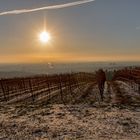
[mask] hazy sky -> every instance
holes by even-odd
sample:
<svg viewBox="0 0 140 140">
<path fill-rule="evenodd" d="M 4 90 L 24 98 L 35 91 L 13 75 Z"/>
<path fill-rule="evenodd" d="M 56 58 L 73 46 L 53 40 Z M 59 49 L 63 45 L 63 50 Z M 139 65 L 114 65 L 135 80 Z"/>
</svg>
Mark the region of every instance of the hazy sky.
<svg viewBox="0 0 140 140">
<path fill-rule="evenodd" d="M 36 12 L 17 15 L 10 15 L 0 16 L 0 63 L 27 62 L 37 62 L 64 61 L 129 61 L 140 61 L 140 0 L 97 0 L 93 2 L 82 5 L 62 9 L 41 11 Z M 6 0 L 0 0 L 0 12 L 18 9 L 27 9 L 50 5 L 60 4 L 74 1 L 70 0 Z M 46 27 L 52 36 L 50 44 L 43 45 L 39 42 L 38 38 L 38 34 L 43 30 L 44 26 L 44 16 L 46 19 Z"/>
</svg>

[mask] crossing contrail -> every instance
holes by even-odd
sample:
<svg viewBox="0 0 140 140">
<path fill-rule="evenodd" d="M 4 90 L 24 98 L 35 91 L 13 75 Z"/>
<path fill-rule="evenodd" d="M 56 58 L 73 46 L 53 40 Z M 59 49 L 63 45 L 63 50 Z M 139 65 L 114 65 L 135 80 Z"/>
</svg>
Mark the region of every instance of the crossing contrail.
<svg viewBox="0 0 140 140">
<path fill-rule="evenodd" d="M 80 5 L 86 3 L 92 2 L 96 0 L 81 0 L 79 1 L 68 3 L 57 5 L 48 6 L 42 7 L 31 9 L 26 9 L 14 10 L 8 11 L 0 12 L 0 16 L 7 15 L 20 14 L 34 12 L 44 10 L 59 9 L 73 6 Z"/>
</svg>

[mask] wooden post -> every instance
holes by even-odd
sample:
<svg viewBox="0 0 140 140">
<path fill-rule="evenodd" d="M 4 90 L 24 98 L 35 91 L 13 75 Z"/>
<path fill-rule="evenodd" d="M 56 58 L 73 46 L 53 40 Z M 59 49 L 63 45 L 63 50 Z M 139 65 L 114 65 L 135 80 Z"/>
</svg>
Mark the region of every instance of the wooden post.
<svg viewBox="0 0 140 140">
<path fill-rule="evenodd" d="M 3 80 L 0 80 L 0 83 L 2 91 L 4 96 L 4 100 L 7 101 L 6 95 L 5 92 L 3 84 Z"/>
<path fill-rule="evenodd" d="M 138 92 L 140 95 L 140 84 L 138 84 Z"/>
<path fill-rule="evenodd" d="M 47 82 L 48 88 L 49 100 L 51 97 L 51 92 L 49 80 Z"/>
<path fill-rule="evenodd" d="M 69 73 L 69 87 L 70 93 L 72 93 L 71 80 L 71 75 Z"/>
<path fill-rule="evenodd" d="M 63 89 L 62 84 L 62 77 L 63 76 L 59 75 L 59 86 L 61 98 L 62 102 L 65 104 L 63 96 L 63 90 L 62 87 Z"/>
<path fill-rule="evenodd" d="M 32 87 L 31 79 L 29 79 L 29 85 L 32 98 L 33 103 L 34 102 L 34 98 L 35 100 Z"/>
</svg>

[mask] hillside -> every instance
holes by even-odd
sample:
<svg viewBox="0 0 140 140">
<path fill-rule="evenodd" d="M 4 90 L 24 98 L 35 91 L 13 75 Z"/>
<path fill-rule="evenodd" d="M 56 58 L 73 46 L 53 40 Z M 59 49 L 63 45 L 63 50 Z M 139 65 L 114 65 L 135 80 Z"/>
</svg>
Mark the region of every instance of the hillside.
<svg viewBox="0 0 140 140">
<path fill-rule="evenodd" d="M 96 139 L 97 140 L 119 139 L 128 140 L 139 140 L 140 130 L 140 68 L 128 68 L 113 72 L 112 80 L 107 80 L 104 87 L 103 102 L 101 99 L 98 86 L 98 81 L 96 73 L 76 73 L 56 75 L 45 75 L 33 77 L 21 78 L 8 79 L 4 79 L 0 81 L 1 86 L 0 99 L 0 138 L 4 140 L 13 140 L 17 139 L 24 140 L 45 140 L 52 139 L 56 140 L 60 139 L 66 139 L 70 140 L 74 139 L 85 140 L 85 139 L 90 140 Z"/>
</svg>

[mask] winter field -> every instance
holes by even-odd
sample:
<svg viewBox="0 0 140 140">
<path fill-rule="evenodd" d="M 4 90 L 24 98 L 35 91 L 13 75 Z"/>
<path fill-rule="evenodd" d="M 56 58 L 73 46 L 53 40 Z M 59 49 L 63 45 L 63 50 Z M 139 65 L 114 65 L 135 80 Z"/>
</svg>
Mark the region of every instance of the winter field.
<svg viewBox="0 0 140 140">
<path fill-rule="evenodd" d="M 104 97 L 103 101 L 101 100 L 98 86 L 96 74 L 94 73 L 78 73 L 58 75 L 48 76 L 35 77 L 31 78 L 3 79 L 1 80 L 0 105 L 0 139 L 3 140 L 73 140 L 95 140 L 140 140 L 140 90 L 139 88 L 140 72 L 139 68 L 133 68 L 131 69 L 124 69 L 116 71 L 113 76 L 112 80 L 106 80 L 104 88 Z"/>
</svg>

